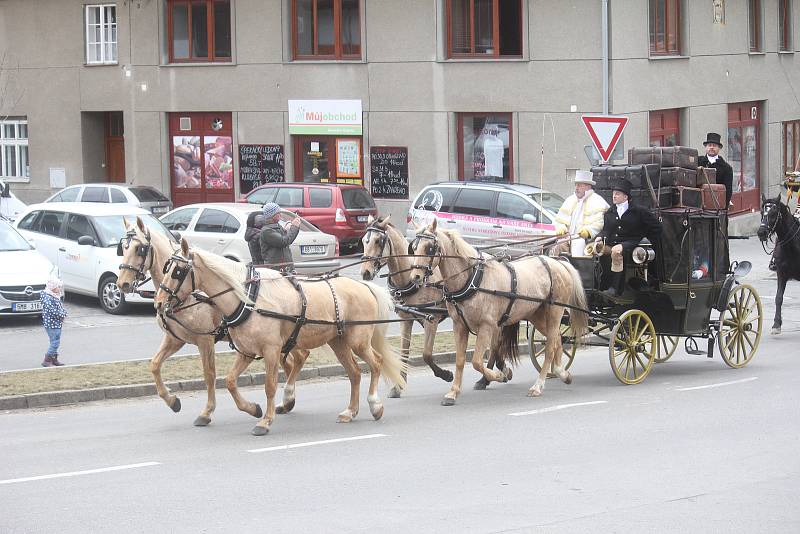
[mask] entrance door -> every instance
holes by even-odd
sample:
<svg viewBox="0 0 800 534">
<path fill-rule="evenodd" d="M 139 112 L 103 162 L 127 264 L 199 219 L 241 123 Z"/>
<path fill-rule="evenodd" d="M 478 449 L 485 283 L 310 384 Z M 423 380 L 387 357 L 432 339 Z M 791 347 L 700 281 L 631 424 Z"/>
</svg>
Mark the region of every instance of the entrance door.
<svg viewBox="0 0 800 534">
<path fill-rule="evenodd" d="M 231 113 L 171 113 L 169 117 L 171 172 L 172 181 L 171 188 L 173 203 L 175 207 L 188 204 L 206 202 L 234 202 L 233 176 L 234 172 Z"/>
<path fill-rule="evenodd" d="M 361 159 L 361 137 L 341 137 L 320 135 L 318 136 L 293 136 L 293 140 L 295 156 L 295 181 L 330 183 L 345 183 L 363 185 L 363 163 Z"/>
<path fill-rule="evenodd" d="M 105 136 L 106 158 L 106 181 L 120 183 L 125 183 L 126 179 L 125 166 L 124 134 L 123 113 L 120 111 L 106 112 L 105 117 Z"/>
<path fill-rule="evenodd" d="M 733 169 L 733 191 L 731 211 L 736 212 L 750 211 L 751 209 L 760 210 L 760 182 L 759 163 L 760 153 L 759 149 L 760 137 L 759 119 L 760 121 L 760 106 L 758 102 L 729 104 L 728 135 L 726 157 Z"/>
</svg>

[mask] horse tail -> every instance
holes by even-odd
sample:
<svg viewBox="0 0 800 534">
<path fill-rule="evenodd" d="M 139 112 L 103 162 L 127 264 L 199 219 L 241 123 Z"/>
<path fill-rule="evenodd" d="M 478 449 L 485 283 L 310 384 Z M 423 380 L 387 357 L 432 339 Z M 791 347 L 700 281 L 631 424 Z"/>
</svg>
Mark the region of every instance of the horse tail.
<svg viewBox="0 0 800 534">
<path fill-rule="evenodd" d="M 497 358 L 501 358 L 506 357 L 515 367 L 519 362 L 518 336 L 519 334 L 519 322 L 513 324 L 509 324 L 502 327 L 499 340 L 497 352 Z"/>
<path fill-rule="evenodd" d="M 575 346 L 579 346 L 581 341 L 588 330 L 588 314 L 586 297 L 579 272 L 569 263 L 565 262 L 561 262 L 569 273 L 572 281 L 570 299 L 568 303 L 572 306 L 569 310 L 570 324 L 572 330 L 575 337 Z"/>
<path fill-rule="evenodd" d="M 390 346 L 387 341 L 386 335 L 389 323 L 383 323 L 375 324 L 371 341 L 371 346 L 380 358 L 382 375 L 400 389 L 405 389 L 406 381 L 402 376 L 408 372 L 408 364 L 401 360 L 399 352 Z M 370 282 L 360 282 L 366 285 L 376 299 L 377 309 L 377 320 L 386 320 L 390 318 L 390 314 L 394 311 L 394 303 L 388 290 Z"/>
</svg>

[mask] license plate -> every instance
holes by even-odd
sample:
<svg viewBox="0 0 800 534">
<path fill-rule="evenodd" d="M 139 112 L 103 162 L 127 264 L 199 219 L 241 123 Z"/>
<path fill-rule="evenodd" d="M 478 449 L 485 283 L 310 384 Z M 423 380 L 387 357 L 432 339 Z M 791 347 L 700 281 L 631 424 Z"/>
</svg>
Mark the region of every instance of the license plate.
<svg viewBox="0 0 800 534">
<path fill-rule="evenodd" d="M 42 302 L 36 302 L 16 303 L 12 303 L 12 312 L 19 312 L 38 311 L 42 310 Z"/>
<path fill-rule="evenodd" d="M 168 211 L 168 207 L 154 207 L 152 210 L 153 213 L 165 213 Z"/>
<path fill-rule="evenodd" d="M 316 254 L 324 254 L 326 251 L 326 245 L 303 245 L 299 248 L 301 248 L 301 254 L 307 255 Z"/>
<path fill-rule="evenodd" d="M 368 215 L 361 215 L 356 217 L 357 222 L 367 222 L 368 220 Z"/>
</svg>

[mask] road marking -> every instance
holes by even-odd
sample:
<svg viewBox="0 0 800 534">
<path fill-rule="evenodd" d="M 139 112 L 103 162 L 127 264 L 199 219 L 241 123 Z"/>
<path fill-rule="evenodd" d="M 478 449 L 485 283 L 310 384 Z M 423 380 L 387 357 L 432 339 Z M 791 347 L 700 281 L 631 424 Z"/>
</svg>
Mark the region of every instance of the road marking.
<svg viewBox="0 0 800 534">
<path fill-rule="evenodd" d="M 142 463 L 116 466 L 89 470 L 52 474 L 28 477 L 14 479 L 0 480 L 0 485 L 50 479 L 85 475 L 124 470 L 153 466 L 158 465 L 162 465 L 158 462 L 146 462 Z"/>
<path fill-rule="evenodd" d="M 508 414 L 510 416 L 523 416 L 551 412 L 574 407 L 583 406 L 602 404 L 609 402 L 601 399 L 601 401 L 594 401 L 588 402 L 557 405 L 545 408 L 530 411 L 516 412 Z"/>
<path fill-rule="evenodd" d="M 388 436 L 384 434 L 370 434 L 368 435 L 356 436 L 345 438 L 339 438 L 327 440 L 308 442 L 286 445 L 263 448 L 247 450 L 247 452 L 253 453 L 268 452 L 313 446 L 318 445 L 353 441 L 370 439 L 384 437 Z"/>
<path fill-rule="evenodd" d="M 713 388 L 736 384 L 743 383 L 759 379 L 756 377 L 751 377 L 749 378 L 719 383 L 690 387 L 680 388 L 676 388 L 677 391 L 689 391 L 696 390 Z"/>
</svg>

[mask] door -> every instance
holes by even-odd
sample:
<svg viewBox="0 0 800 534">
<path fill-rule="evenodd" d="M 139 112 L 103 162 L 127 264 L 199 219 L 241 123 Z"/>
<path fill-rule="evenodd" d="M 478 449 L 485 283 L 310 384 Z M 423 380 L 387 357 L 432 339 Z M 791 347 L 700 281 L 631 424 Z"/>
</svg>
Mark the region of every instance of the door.
<svg viewBox="0 0 800 534">
<path fill-rule="evenodd" d="M 58 266 L 59 258 L 59 249 L 62 245 L 61 232 L 65 216 L 65 212 L 49 211 L 43 212 L 38 221 L 38 228 L 32 230 L 37 233 L 34 239 L 37 248 L 43 255 L 55 265 Z"/>
<path fill-rule="evenodd" d="M 689 229 L 690 237 L 689 248 L 692 252 L 688 282 L 688 296 L 685 316 L 684 333 L 695 333 L 707 331 L 712 304 L 711 300 L 714 293 L 715 270 L 713 249 L 713 232 L 716 226 L 711 219 L 693 218 Z"/>
<path fill-rule="evenodd" d="M 729 104 L 727 147 L 727 153 L 723 155 L 733 168 L 733 194 L 732 199 L 733 205 L 731 209 L 734 213 L 760 209 L 760 174 L 759 170 L 760 152 L 760 130 L 759 126 L 760 106 L 758 102 Z"/>
<path fill-rule="evenodd" d="M 115 111 L 105 113 L 106 174 L 106 178 L 107 182 L 126 183 L 125 166 L 124 133 L 123 116 L 122 111 Z"/>
<path fill-rule="evenodd" d="M 330 178 L 335 176 L 335 163 L 333 155 L 335 137 L 329 136 L 294 136 L 296 181 L 329 183 L 336 182 Z"/>
<path fill-rule="evenodd" d="M 496 218 L 491 218 L 491 213 L 497 196 L 495 191 L 473 188 L 464 188 L 459 193 L 455 200 L 452 210 L 452 217 L 446 220 L 445 229 L 456 229 L 468 242 L 474 238 L 479 239 L 503 235 L 503 227 L 498 222 Z"/>
<path fill-rule="evenodd" d="M 236 232 L 240 225 L 234 217 L 226 212 L 218 209 L 205 208 L 200 214 L 195 224 L 192 236 L 192 242 L 196 244 L 199 248 L 219 254 L 223 254 L 224 250 L 229 246 L 231 240 L 236 237 Z"/>
<path fill-rule="evenodd" d="M 58 266 L 65 285 L 91 293 L 96 291 L 94 273 L 95 263 L 94 259 L 95 245 L 78 245 L 78 239 L 83 236 L 93 237 L 95 243 L 99 243 L 98 237 L 88 218 L 79 214 L 68 214 L 66 221 L 66 228 L 58 250 Z"/>
</svg>

